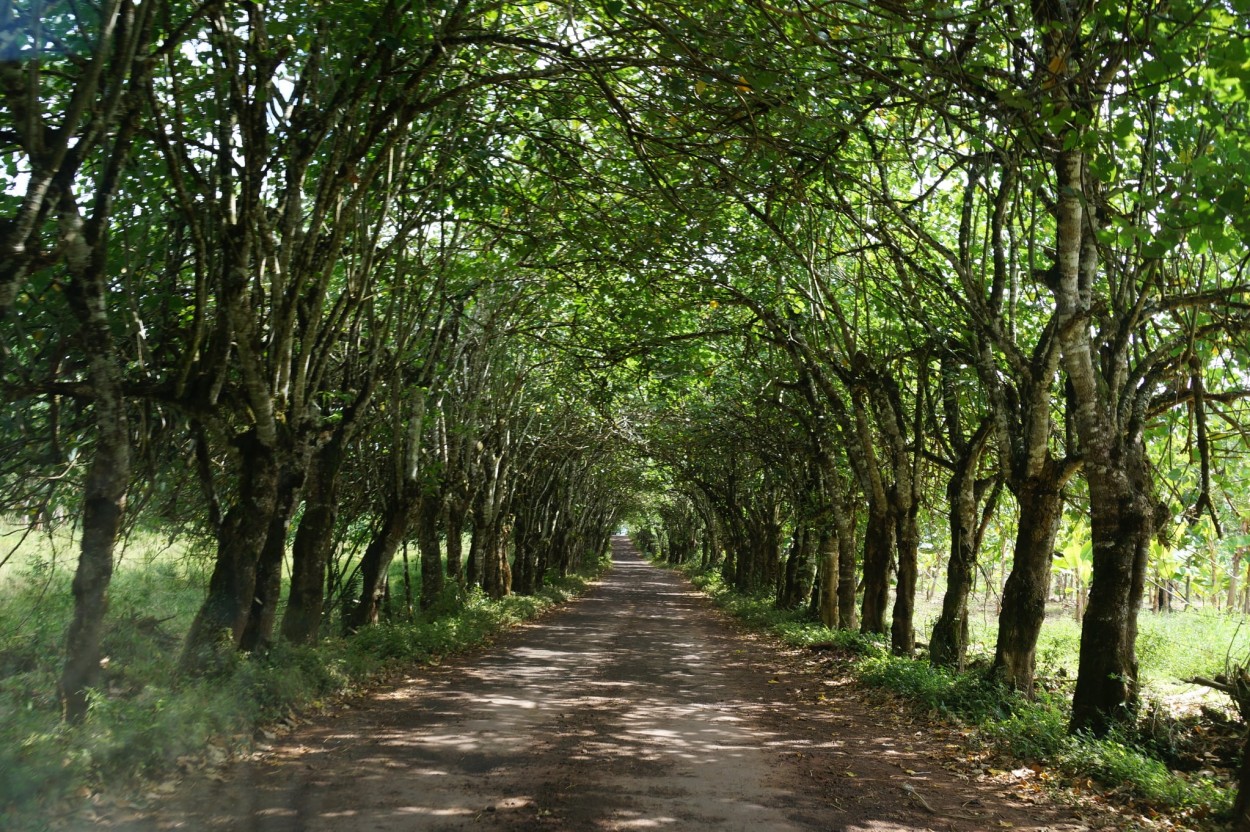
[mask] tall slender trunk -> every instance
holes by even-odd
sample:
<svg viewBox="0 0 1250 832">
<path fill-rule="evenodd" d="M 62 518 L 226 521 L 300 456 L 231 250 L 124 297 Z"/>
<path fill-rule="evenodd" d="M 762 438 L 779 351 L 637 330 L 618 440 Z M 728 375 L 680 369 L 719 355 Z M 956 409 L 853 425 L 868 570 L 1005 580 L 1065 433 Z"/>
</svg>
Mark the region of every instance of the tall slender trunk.
<svg viewBox="0 0 1250 832">
<path fill-rule="evenodd" d="M 974 578 L 979 553 L 977 468 L 988 437 L 990 424 L 987 419 L 971 441 L 964 445 L 948 481 L 946 491 L 950 537 L 950 553 L 947 571 L 947 586 L 943 599 L 942 611 L 935 625 L 930 643 L 930 662 L 936 666 L 964 667 L 968 636 L 968 598 Z"/>
<path fill-rule="evenodd" d="M 838 553 L 837 597 L 838 617 L 837 626 L 842 629 L 854 629 L 857 625 L 856 601 L 857 597 L 857 564 L 856 523 L 854 515 L 846 504 L 844 494 L 839 492 L 832 497 L 835 501 L 833 515 Z"/>
<path fill-rule="evenodd" d="M 841 627 L 839 597 L 838 593 L 840 573 L 838 532 L 834 526 L 828 525 L 820 531 L 818 543 L 818 555 L 820 563 L 819 576 L 819 588 L 820 596 L 819 613 L 821 621 L 827 628 Z"/>
<path fill-rule="evenodd" d="M 485 550 L 483 589 L 490 598 L 498 600 L 511 593 L 512 576 L 508 556 L 508 545 L 511 534 L 511 526 L 507 523 L 501 523 L 490 533 L 490 545 Z"/>
<path fill-rule="evenodd" d="M 894 512 L 897 525 L 897 567 L 895 600 L 892 613 L 891 636 L 892 651 L 898 655 L 911 656 L 915 649 L 914 610 L 918 571 L 919 530 L 917 524 L 917 504 L 909 495 Z M 903 487 L 896 483 L 896 489 Z"/>
<path fill-rule="evenodd" d="M 88 708 L 87 692 L 97 679 L 100 666 L 100 643 L 108 602 L 107 592 L 113 571 L 113 552 L 126 500 L 130 466 L 129 424 L 122 389 L 121 370 L 117 361 L 107 313 L 103 246 L 95 246 L 93 251 L 78 251 L 79 263 L 71 256 L 69 302 L 78 322 L 79 338 L 89 359 L 88 376 L 93 395 L 93 410 L 97 431 L 90 465 L 83 489 L 83 509 L 79 559 L 72 586 L 74 613 L 66 637 L 66 660 L 58 683 L 64 718 L 73 724 L 84 719 Z M 75 229 L 74 238 L 85 249 L 81 228 Z"/>
<path fill-rule="evenodd" d="M 453 496 L 447 500 L 445 525 L 447 544 L 447 573 L 450 578 L 463 588 L 465 581 L 465 571 L 463 561 L 463 544 L 462 535 L 464 528 L 467 511 L 467 502 L 458 496 Z"/>
<path fill-rule="evenodd" d="M 816 543 L 816 535 L 814 531 L 801 524 L 794 533 L 789 551 L 785 560 L 784 574 L 781 592 L 777 595 L 776 606 L 781 609 L 795 609 L 804 603 L 811 591 L 811 575 L 808 571 L 815 562 L 812 556 L 812 550 Z"/>
</svg>

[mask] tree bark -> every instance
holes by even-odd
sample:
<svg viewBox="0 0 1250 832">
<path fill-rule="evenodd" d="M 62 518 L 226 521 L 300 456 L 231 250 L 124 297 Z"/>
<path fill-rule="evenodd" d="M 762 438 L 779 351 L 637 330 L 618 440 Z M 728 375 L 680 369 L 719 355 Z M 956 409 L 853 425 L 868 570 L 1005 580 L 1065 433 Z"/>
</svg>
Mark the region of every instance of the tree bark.
<svg viewBox="0 0 1250 832">
<path fill-rule="evenodd" d="M 963 446 L 947 484 L 946 491 L 950 537 L 950 552 L 947 571 L 947 586 L 943 598 L 942 611 L 935 625 L 930 641 L 930 660 L 933 665 L 952 667 L 962 670 L 965 664 L 968 634 L 968 619 L 967 600 L 973 583 L 979 552 L 978 513 L 979 503 L 977 469 L 989 435 L 990 422 L 986 420 L 970 442 Z"/>
<path fill-rule="evenodd" d="M 1033 691 L 1036 662 L 1036 646 L 1044 619 L 1055 542 L 1061 516 L 1063 479 L 1058 463 L 1048 459 L 1039 474 L 1026 480 L 1015 489 L 1019 513 L 1012 567 L 1003 590 L 995 655 L 990 674 L 1012 688 L 1029 694 Z"/>
<path fill-rule="evenodd" d="M 870 497 L 868 501 L 868 516 L 863 546 L 863 582 L 864 586 L 861 613 L 860 631 L 865 634 L 882 634 L 886 633 L 885 614 L 888 603 L 888 582 L 890 562 L 894 547 L 894 527 L 888 507 L 881 502 Z"/>
<path fill-rule="evenodd" d="M 421 576 L 420 609 L 427 610 L 434 606 L 442 596 L 444 581 L 442 555 L 438 530 L 438 522 L 443 510 L 442 500 L 435 496 L 427 494 L 422 499 L 418 510 L 417 525 L 417 540 L 420 553 Z"/>
<path fill-rule="evenodd" d="M 271 519 L 276 507 L 278 486 L 278 466 L 274 449 L 262 443 L 253 430 L 236 440 L 245 463 L 240 468 L 239 496 L 228 513 L 219 532 L 216 558 L 207 596 L 189 630 L 181 660 L 184 671 L 195 673 L 212 670 L 222 651 L 238 648 L 250 612 L 256 581 L 258 558 L 268 536 Z"/>
<path fill-rule="evenodd" d="M 292 546 L 292 574 L 287 608 L 283 619 L 281 631 L 282 637 L 296 644 L 311 644 L 317 641 L 323 616 L 326 571 L 332 549 L 338 514 L 338 476 L 346 456 L 342 444 L 336 437 L 320 450 L 315 461 L 306 492 L 305 507 Z"/>
<path fill-rule="evenodd" d="M 95 684 L 100 668 L 100 644 L 108 602 L 107 592 L 113 571 L 113 552 L 124 508 L 129 481 L 130 455 L 129 423 L 122 388 L 122 379 L 107 315 L 104 251 L 101 245 L 89 247 L 74 209 L 69 247 L 82 247 L 70 261 L 71 281 L 67 298 L 78 322 L 80 340 L 89 359 L 88 376 L 92 388 L 94 417 L 97 430 L 90 466 L 83 489 L 83 510 L 79 559 L 72 586 L 74 613 L 66 636 L 66 658 L 58 684 L 64 719 L 72 723 L 81 722 L 88 710 L 87 690 Z"/>
<path fill-rule="evenodd" d="M 408 534 L 413 506 L 413 500 L 405 495 L 397 495 L 389 503 L 380 527 L 366 548 L 361 563 L 362 588 L 358 603 L 345 614 L 344 626 L 347 631 L 352 632 L 377 623 L 389 567 L 398 548 Z"/>
<path fill-rule="evenodd" d="M 467 509 L 465 500 L 454 495 L 447 500 L 445 525 L 447 544 L 447 573 L 450 578 L 463 588 L 465 582 L 465 571 L 463 561 L 463 543 L 462 536 Z"/>
<path fill-rule="evenodd" d="M 1153 490 L 1144 444 L 1139 439 L 1132 441 L 1116 467 L 1106 472 L 1110 482 L 1096 488 L 1090 473 L 1091 523 L 1093 539 L 1093 571 L 1082 628 L 1079 671 L 1073 698 L 1071 729 L 1103 735 L 1115 724 L 1132 718 L 1138 704 L 1138 663 L 1135 651 L 1138 615 L 1142 601 L 1150 545 L 1154 532 Z"/>
<path fill-rule="evenodd" d="M 294 467 L 285 467 L 279 477 L 278 491 L 268 533 L 258 561 L 256 582 L 247 622 L 240 640 L 240 649 L 250 651 L 263 647 L 271 642 L 281 591 L 281 580 L 291 519 L 298 504 L 300 491 L 307 472 L 302 461 L 297 461 Z"/>
</svg>

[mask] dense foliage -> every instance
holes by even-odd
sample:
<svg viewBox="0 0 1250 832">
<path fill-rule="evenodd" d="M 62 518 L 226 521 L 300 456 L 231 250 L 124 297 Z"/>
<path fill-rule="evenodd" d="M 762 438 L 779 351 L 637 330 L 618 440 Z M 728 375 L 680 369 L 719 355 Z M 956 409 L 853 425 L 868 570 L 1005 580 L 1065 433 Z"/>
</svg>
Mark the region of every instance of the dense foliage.
<svg viewBox="0 0 1250 832">
<path fill-rule="evenodd" d="M 1084 622 L 1070 728 L 1105 735 L 1139 708 L 1138 611 L 1198 602 L 1250 609 L 1249 522 L 1243 517 L 1248 315 L 1250 8 L 1243 0 L 915 4 L 593 2 L 233 2 L 36 0 L 0 6 L 0 389 L 0 512 L 30 528 L 72 525 L 79 550 L 58 696 L 67 722 L 83 722 L 96 695 L 118 537 L 131 527 L 175 531 L 206 551 L 205 595 L 179 648 L 178 674 L 194 680 L 275 645 L 314 645 L 329 627 L 363 633 L 382 618 L 394 558 L 417 546 L 415 605 L 433 612 L 466 587 L 498 600 L 595 561 L 622 521 L 647 530 L 675 563 L 698 558 L 742 593 L 769 593 L 782 609 L 810 608 L 827 626 L 887 636 L 893 653 L 959 669 L 967 662 L 970 590 L 989 557 L 1005 565 L 991 678 L 1027 696 L 1036 688 L 1038 636 L 1051 596 L 1076 598 Z M 946 574 L 944 602 L 932 633 L 917 632 L 916 590 L 930 570 Z"/>
</svg>

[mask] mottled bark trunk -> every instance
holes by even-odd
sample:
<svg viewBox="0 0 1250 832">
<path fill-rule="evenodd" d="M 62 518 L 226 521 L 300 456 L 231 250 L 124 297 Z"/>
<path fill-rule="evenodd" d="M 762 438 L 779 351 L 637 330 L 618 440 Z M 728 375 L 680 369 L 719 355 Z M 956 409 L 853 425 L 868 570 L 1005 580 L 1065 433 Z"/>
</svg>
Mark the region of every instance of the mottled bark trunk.
<svg viewBox="0 0 1250 832">
<path fill-rule="evenodd" d="M 918 561 L 919 533 L 917 523 L 917 505 L 909 496 L 894 512 L 897 522 L 897 568 L 895 598 L 892 615 L 891 636 L 892 651 L 898 655 L 911 656 L 915 649 L 914 610 L 916 588 L 918 580 Z"/>
<path fill-rule="evenodd" d="M 467 511 L 467 505 L 465 501 L 456 497 L 452 497 L 447 502 L 445 527 L 447 542 L 447 575 L 458 584 L 463 587 L 465 583 L 465 573 L 463 561 L 463 544 L 462 535 L 464 528 Z"/>
<path fill-rule="evenodd" d="M 979 552 L 978 513 L 979 503 L 977 470 L 989 433 L 989 423 L 985 422 L 971 441 L 963 447 L 948 481 L 946 491 L 950 537 L 950 553 L 947 570 L 947 585 L 943 600 L 942 611 L 935 625 L 930 644 L 930 660 L 933 665 L 964 669 L 968 635 L 968 619 L 967 600 L 973 583 Z"/>
<path fill-rule="evenodd" d="M 1146 567 L 1154 528 L 1154 506 L 1150 498 L 1153 491 L 1143 445 L 1139 441 L 1131 444 L 1107 472 L 1107 481 L 1095 486 L 1095 473 L 1087 470 L 1090 488 L 1093 570 L 1082 628 L 1078 677 L 1073 697 L 1071 729 L 1103 735 L 1116 723 L 1132 719 L 1139 701 L 1138 663 L 1135 651 L 1137 621 L 1144 591 Z"/>
<path fill-rule="evenodd" d="M 838 617 L 837 626 L 842 629 L 854 629 L 857 625 L 857 612 L 856 607 L 858 583 L 856 532 L 856 524 L 854 516 L 846 504 L 835 506 L 834 518 L 838 556 L 837 595 Z M 842 499 L 839 495 L 834 499 Z"/>
<path fill-rule="evenodd" d="M 442 596 L 444 585 L 443 563 L 438 524 L 443 511 L 442 500 L 435 496 L 427 495 L 422 498 L 418 511 L 417 524 L 417 541 L 420 554 L 421 584 L 419 604 L 422 610 L 427 610 L 434 606 Z"/>
<path fill-rule="evenodd" d="M 793 610 L 803 605 L 811 593 L 816 561 L 814 553 L 818 545 L 818 534 L 808 527 L 800 527 L 795 533 L 785 563 L 784 576 L 782 590 L 777 599 L 777 606 L 781 609 Z"/>
<path fill-rule="evenodd" d="M 891 556 L 894 548 L 894 528 L 888 508 L 883 502 L 869 499 L 868 517 L 863 546 L 863 579 L 864 591 L 861 609 L 860 631 L 865 634 L 886 634 L 885 616 L 888 602 L 888 582 Z"/>
<path fill-rule="evenodd" d="M 1238 787 L 1232 811 L 1232 826 L 1233 832 L 1250 832 L 1250 731 L 1242 740 L 1241 754 L 1238 769 Z"/>
<path fill-rule="evenodd" d="M 237 441 L 242 458 L 238 499 L 227 515 L 219 532 L 216 557 L 207 596 L 189 630 L 181 662 L 184 671 L 197 672 L 212 670 L 220 651 L 238 648 L 248 618 L 255 589 L 258 559 L 268 537 L 271 519 L 276 506 L 278 486 L 278 464 L 274 449 L 261 443 L 250 431 Z"/>
<path fill-rule="evenodd" d="M 494 529 L 490 524 L 479 521 L 475 513 L 473 520 L 465 572 L 466 576 L 466 584 L 471 587 L 483 587 L 486 560 L 493 544 L 490 539 Z"/>
<path fill-rule="evenodd" d="M 1015 489 L 1019 513 L 1012 566 L 1003 591 L 996 648 L 991 675 L 1012 688 L 1029 694 L 1033 690 L 1036 661 L 1036 646 L 1044 619 L 1055 542 L 1062 510 L 1062 481 L 1056 463 L 1048 461 L 1038 475 L 1025 481 Z"/>
<path fill-rule="evenodd" d="M 511 533 L 510 525 L 504 523 L 490 531 L 487 544 L 483 549 L 484 567 L 482 588 L 491 599 L 498 600 L 511 593 L 511 570 L 508 558 L 508 543 Z"/>
<path fill-rule="evenodd" d="M 831 526 L 822 530 L 819 536 L 818 547 L 820 566 L 819 574 L 820 582 L 820 596 L 819 613 L 822 623 L 828 628 L 837 628 L 841 626 L 839 595 L 840 566 L 839 559 L 840 551 L 837 531 Z"/>
<path fill-rule="evenodd" d="M 281 580 L 290 523 L 299 500 L 299 493 L 305 478 L 304 466 L 297 463 L 295 467 L 284 469 L 279 477 L 278 491 L 268 533 L 258 561 L 256 583 L 246 625 L 240 640 L 240 649 L 250 651 L 260 648 L 271 642 L 281 591 Z"/>
<path fill-rule="evenodd" d="M 518 594 L 531 596 L 534 592 L 534 573 L 536 565 L 536 554 L 532 539 L 535 535 L 532 526 L 532 519 L 529 512 L 522 512 L 517 518 L 514 531 L 515 549 L 513 565 L 513 590 Z"/>
<path fill-rule="evenodd" d="M 82 721 L 88 710 L 87 690 L 95 684 L 100 668 L 100 645 L 113 567 L 113 551 L 125 504 L 130 472 L 130 447 L 128 419 L 122 389 L 122 379 L 107 314 L 104 240 L 92 244 L 83 236 L 87 233 L 74 206 L 63 219 L 63 237 L 71 280 L 67 296 L 78 325 L 78 336 L 88 360 L 88 378 L 93 394 L 93 413 L 97 431 L 82 495 L 83 508 L 79 558 L 72 586 L 74 613 L 66 635 L 66 657 L 58 685 L 64 718 L 73 724 Z"/>
<path fill-rule="evenodd" d="M 975 543 L 977 518 L 974 475 L 965 469 L 954 474 L 947 485 L 948 518 L 951 540 L 950 552 L 947 570 L 947 586 L 944 594 L 941 613 L 934 627 L 930 643 L 930 660 L 933 665 L 963 669 L 965 660 L 968 635 L 968 620 L 967 601 L 975 573 L 978 552 Z"/>
<path fill-rule="evenodd" d="M 305 508 L 292 545 L 292 575 L 287 607 L 281 627 L 281 636 L 295 644 L 311 644 L 317 641 L 323 616 L 326 572 L 334 542 L 334 532 L 338 514 L 338 480 L 344 457 L 341 442 L 332 440 L 317 456 L 306 490 Z"/>
<path fill-rule="evenodd" d="M 362 580 L 362 588 L 358 603 L 348 611 L 344 621 L 345 629 L 352 632 L 377 623 L 389 568 L 396 552 L 408 533 L 413 509 L 413 499 L 401 496 L 390 502 L 380 528 L 367 546 L 361 561 L 360 572 Z"/>
</svg>

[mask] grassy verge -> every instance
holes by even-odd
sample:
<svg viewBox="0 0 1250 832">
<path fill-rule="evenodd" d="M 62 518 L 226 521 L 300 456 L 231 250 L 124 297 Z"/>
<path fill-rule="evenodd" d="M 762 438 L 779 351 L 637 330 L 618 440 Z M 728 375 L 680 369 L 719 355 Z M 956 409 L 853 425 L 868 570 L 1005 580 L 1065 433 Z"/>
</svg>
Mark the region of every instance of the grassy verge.
<svg viewBox="0 0 1250 832">
<path fill-rule="evenodd" d="M 70 612 L 69 563 L 46 546 L 19 562 L 0 585 L 0 826 L 9 829 L 40 829 L 99 789 L 125 791 L 145 779 L 166 778 L 179 769 L 248 749 L 262 726 L 357 692 L 399 669 L 472 648 L 515 624 L 536 616 L 584 590 L 591 574 L 552 581 L 540 594 L 492 601 L 477 593 L 448 599 L 444 614 L 383 623 L 348 638 L 331 637 L 312 648 L 278 644 L 263 652 L 238 656 L 214 677 L 192 680 L 179 677 L 175 670 L 183 634 L 203 596 L 203 562 L 195 554 L 154 547 L 133 547 L 114 580 L 112 605 L 104 647 L 107 660 L 100 690 L 94 694 L 87 721 L 76 727 L 61 724 L 55 693 L 63 633 Z"/>
<path fill-rule="evenodd" d="M 942 719 L 976 728 L 978 739 L 994 752 L 1025 763 L 1040 763 L 1065 774 L 1073 781 L 1096 780 L 1123 796 L 1144 804 L 1149 809 L 1183 819 L 1221 817 L 1229 813 L 1235 789 L 1229 778 L 1191 777 L 1171 770 L 1142 740 L 1143 731 L 1134 736 L 1123 734 L 1102 739 L 1068 735 L 1069 706 L 1067 694 L 1044 692 L 1031 700 L 989 683 L 982 672 L 959 673 L 931 667 L 928 662 L 891 655 L 885 643 L 853 632 L 832 630 L 798 612 L 777 610 L 768 598 L 744 597 L 733 592 L 721 582 L 719 574 L 686 570 L 693 582 L 732 614 L 757 629 L 770 631 L 794 646 L 826 645 L 840 648 L 850 670 L 864 684 L 889 690 L 921 710 L 938 714 Z"/>
</svg>

